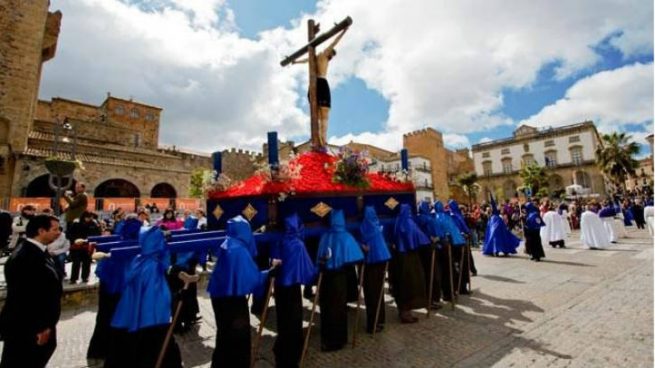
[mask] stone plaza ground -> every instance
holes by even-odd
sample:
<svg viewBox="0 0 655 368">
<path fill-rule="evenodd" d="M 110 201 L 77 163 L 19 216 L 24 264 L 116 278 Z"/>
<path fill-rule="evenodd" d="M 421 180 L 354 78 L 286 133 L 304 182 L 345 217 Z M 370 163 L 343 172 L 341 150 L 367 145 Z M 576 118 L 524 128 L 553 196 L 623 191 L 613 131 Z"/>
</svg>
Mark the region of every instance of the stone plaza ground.
<svg viewBox="0 0 655 368">
<path fill-rule="evenodd" d="M 306 367 L 653 367 L 653 240 L 645 230 L 638 230 L 629 227 L 629 238 L 623 239 L 609 250 L 589 250 L 582 248 L 577 231 L 568 238 L 566 249 L 545 248 L 547 257 L 542 263 L 530 262 L 523 253 L 507 258 L 486 257 L 475 251 L 475 259 L 479 274 L 473 278 L 473 295 L 460 297 L 460 304 L 452 311 L 448 305 L 425 319 L 425 311 L 415 311 L 422 319 L 414 325 L 400 325 L 394 302 L 386 296 L 387 322 L 385 330 L 374 338 L 363 333 L 364 313 L 360 314 L 361 329 L 357 347 L 330 353 L 319 353 L 319 326 L 313 330 Z M 95 307 L 65 309 L 58 327 L 58 347 L 50 362 L 49 367 L 94 367 L 94 362 L 86 362 L 85 354 L 94 325 Z M 214 344 L 215 326 L 210 300 L 201 292 L 200 301 L 202 321 L 195 329 L 176 338 L 182 349 L 185 367 L 209 367 Z M 271 307 L 256 367 L 272 367 L 274 360 L 271 350 L 274 339 L 275 313 Z M 253 334 L 259 323 L 257 317 L 251 316 Z M 354 320 L 354 307 L 348 316 L 351 327 Z M 306 303 L 305 318 L 307 322 L 311 305 Z"/>
</svg>

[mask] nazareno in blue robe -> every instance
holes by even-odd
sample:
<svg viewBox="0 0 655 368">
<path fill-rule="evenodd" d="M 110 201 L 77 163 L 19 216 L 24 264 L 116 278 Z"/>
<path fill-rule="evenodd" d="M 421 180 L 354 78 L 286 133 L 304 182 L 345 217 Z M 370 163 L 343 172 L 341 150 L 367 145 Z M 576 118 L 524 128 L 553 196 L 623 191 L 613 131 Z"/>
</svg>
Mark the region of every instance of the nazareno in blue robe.
<svg viewBox="0 0 655 368">
<path fill-rule="evenodd" d="M 445 235 L 443 236 L 450 236 L 450 241 L 453 246 L 458 247 L 464 246 L 466 242 L 459 229 L 455 223 L 452 216 L 446 213 L 445 213 L 443 204 L 439 201 L 435 201 L 434 204 L 435 214 L 434 214 L 437 225 L 441 228 Z"/>
<path fill-rule="evenodd" d="M 368 251 L 365 255 L 365 264 L 374 264 L 388 261 L 392 256 L 384 239 L 383 232 L 383 227 L 379 222 L 377 215 L 373 206 L 366 206 L 364 209 L 364 217 L 360 225 L 361 242 L 368 247 Z"/>
<path fill-rule="evenodd" d="M 149 327 L 169 324 L 171 317 L 171 293 L 165 275 L 169 265 L 169 257 L 166 247 L 165 237 L 161 229 L 154 227 L 143 227 L 139 234 L 139 243 L 141 247 L 141 253 L 132 261 L 125 279 L 125 287 L 111 323 L 112 327 L 127 330 L 132 332 Z"/>
<path fill-rule="evenodd" d="M 282 260 L 276 279 L 276 285 L 287 287 L 298 284 L 307 285 L 311 285 L 316 277 L 317 271 L 308 254 L 303 239 L 303 227 L 298 215 L 295 213 L 285 218 L 285 232 L 282 239 L 278 243 L 271 247 L 271 258 Z"/>
<path fill-rule="evenodd" d="M 244 296 L 251 293 L 262 294 L 268 271 L 260 271 L 254 261 L 250 249 L 254 244 L 249 244 L 250 240 L 254 243 L 254 238 L 249 223 L 239 215 L 227 221 L 227 237 L 219 247 L 217 253 L 217 260 L 208 284 L 207 291 L 212 298 L 218 298 Z"/>
<path fill-rule="evenodd" d="M 485 232 L 485 236 L 483 248 L 483 254 L 488 255 L 495 255 L 501 252 L 505 254 L 514 254 L 518 252 L 516 250 L 520 244 L 520 239 L 510 232 L 502 219 L 494 201 L 491 197 L 492 215 L 488 221 L 487 227 Z"/>
<path fill-rule="evenodd" d="M 431 241 L 427 235 L 421 230 L 412 217 L 411 208 L 409 204 L 401 204 L 400 211 L 396 219 L 394 230 L 394 235 L 396 250 L 401 253 L 403 253 L 416 250 L 424 246 L 430 245 Z"/>
<path fill-rule="evenodd" d="M 445 238 L 446 234 L 443 227 L 439 226 L 434 216 L 431 212 L 430 203 L 426 201 L 420 201 L 418 208 L 418 215 L 416 219 L 416 222 L 419 227 L 427 236 L 431 237 L 440 238 Z"/>
<path fill-rule="evenodd" d="M 466 234 L 470 234 L 470 230 L 466 223 L 463 215 L 460 210 L 459 206 L 456 200 L 450 199 L 448 202 L 448 207 L 450 210 L 450 214 L 454 221 L 460 232 Z"/>
<path fill-rule="evenodd" d="M 337 270 L 346 265 L 357 263 L 364 259 L 364 255 L 358 243 L 352 235 L 347 231 L 343 211 L 338 209 L 333 209 L 331 213 L 331 224 L 330 229 L 323 234 L 320 240 L 317 255 L 317 264 L 321 264 L 324 260 L 324 267 L 328 270 Z"/>
</svg>

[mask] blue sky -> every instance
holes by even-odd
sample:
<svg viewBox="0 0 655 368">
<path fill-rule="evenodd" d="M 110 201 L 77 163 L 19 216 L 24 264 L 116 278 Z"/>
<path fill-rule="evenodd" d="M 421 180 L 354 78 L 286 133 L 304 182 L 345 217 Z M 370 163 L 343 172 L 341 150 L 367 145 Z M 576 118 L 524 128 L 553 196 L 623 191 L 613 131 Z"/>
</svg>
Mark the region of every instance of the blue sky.
<svg viewBox="0 0 655 368">
<path fill-rule="evenodd" d="M 447 145 L 454 148 L 509 136 L 518 125 L 525 123 L 542 127 L 571 124 L 592 118 L 602 132 L 619 130 L 631 132 L 640 144 L 653 127 L 653 3 L 646 0 L 627 0 L 619 4 L 611 0 L 550 1 L 534 2 L 492 0 L 482 3 L 421 0 L 379 0 L 374 8 L 368 1 L 340 0 L 309 1 L 219 0 L 54 0 L 50 10 L 61 9 L 64 14 L 56 58 L 45 65 L 40 98 L 64 97 L 99 104 L 107 93 L 163 107 L 160 142 L 207 152 L 236 146 L 259 150 L 268 130 L 277 130 L 282 138 L 299 142 L 307 139 L 309 131 L 306 95 L 306 69 L 299 66 L 281 68 L 278 61 L 306 42 L 306 21 L 310 16 L 323 24 L 323 31 L 349 14 L 355 21 L 339 46 L 329 74 L 333 103 L 328 134 L 333 144 L 356 140 L 394 150 L 400 148 L 403 133 L 429 126 L 443 132 Z"/>
</svg>

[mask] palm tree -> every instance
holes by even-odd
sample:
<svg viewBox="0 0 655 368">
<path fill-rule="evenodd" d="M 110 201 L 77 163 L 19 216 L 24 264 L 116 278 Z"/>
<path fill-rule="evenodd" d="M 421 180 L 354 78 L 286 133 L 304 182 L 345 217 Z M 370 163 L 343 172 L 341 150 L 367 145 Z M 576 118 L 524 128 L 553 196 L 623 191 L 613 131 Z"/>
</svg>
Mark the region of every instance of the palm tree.
<svg viewBox="0 0 655 368">
<path fill-rule="evenodd" d="M 531 164 L 524 165 L 519 172 L 519 176 L 520 176 L 523 182 L 523 186 L 530 188 L 533 195 L 540 195 L 544 193 L 548 186 L 548 177 L 547 172 L 545 168 L 540 166 L 535 163 L 529 163 Z"/>
<path fill-rule="evenodd" d="M 612 132 L 614 133 L 602 135 L 602 145 L 599 145 L 596 150 L 596 163 L 604 174 L 608 176 L 617 187 L 621 187 L 625 192 L 626 186 L 625 181 L 627 177 L 635 175 L 635 171 L 639 164 L 633 157 L 639 153 L 640 148 L 637 143 L 632 141 L 632 137 L 623 132 Z"/>
<path fill-rule="evenodd" d="M 459 186 L 467 193 L 469 201 L 469 205 L 471 205 L 478 192 L 479 186 L 477 183 L 478 178 L 476 172 L 471 172 L 460 175 L 456 180 Z"/>
</svg>

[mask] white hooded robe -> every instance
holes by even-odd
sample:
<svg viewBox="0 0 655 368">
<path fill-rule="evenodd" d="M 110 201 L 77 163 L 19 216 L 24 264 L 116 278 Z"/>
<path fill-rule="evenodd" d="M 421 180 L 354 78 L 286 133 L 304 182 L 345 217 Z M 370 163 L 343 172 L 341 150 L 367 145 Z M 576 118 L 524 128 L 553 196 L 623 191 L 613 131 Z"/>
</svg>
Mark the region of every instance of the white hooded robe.
<svg viewBox="0 0 655 368">
<path fill-rule="evenodd" d="M 599 216 L 593 212 L 588 210 L 582 213 L 580 223 L 581 233 L 580 238 L 583 245 L 589 248 L 604 249 L 610 245 L 610 240 L 607 232 Z"/>
</svg>

